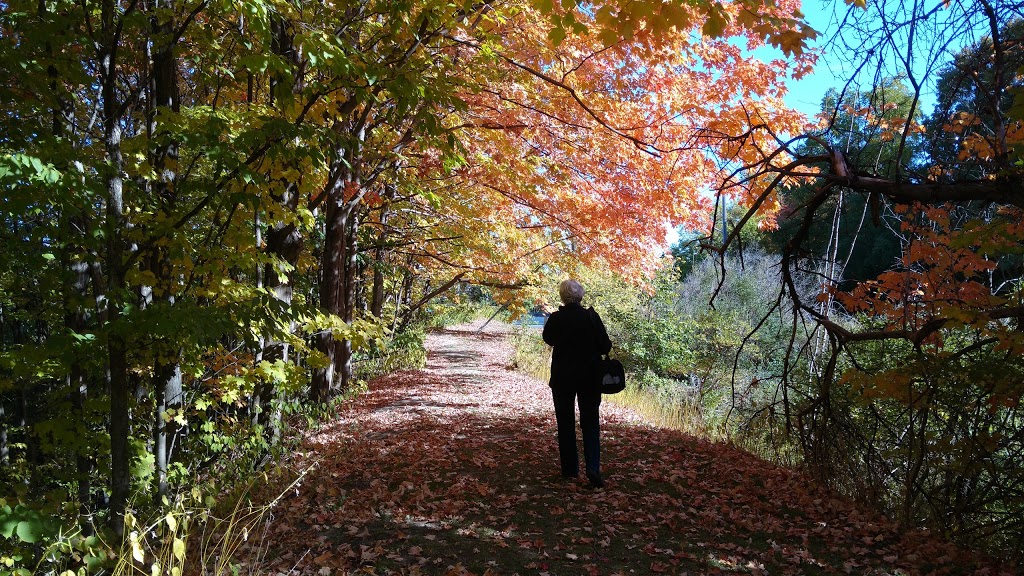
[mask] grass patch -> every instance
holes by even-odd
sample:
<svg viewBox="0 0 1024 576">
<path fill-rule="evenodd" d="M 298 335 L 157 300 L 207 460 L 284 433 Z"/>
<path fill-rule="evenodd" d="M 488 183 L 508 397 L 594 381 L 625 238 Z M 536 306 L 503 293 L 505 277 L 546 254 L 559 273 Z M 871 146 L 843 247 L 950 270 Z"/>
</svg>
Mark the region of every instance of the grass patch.
<svg viewBox="0 0 1024 576">
<path fill-rule="evenodd" d="M 631 373 L 626 379 L 631 383 L 619 394 L 604 396 L 605 401 L 631 409 L 642 416 L 649 422 L 660 427 L 683 432 L 693 436 L 714 440 L 724 440 L 726 436 L 722 427 L 709 422 L 705 419 L 703 410 L 699 404 L 688 401 L 684 398 L 668 398 L 657 390 L 643 384 L 645 379 Z M 514 347 L 513 366 L 517 371 L 546 382 L 550 376 L 551 349 L 543 342 L 539 331 L 534 329 L 520 328 L 513 334 L 512 343 Z"/>
<path fill-rule="evenodd" d="M 535 378 L 546 383 L 550 378 L 551 348 L 542 341 L 540 330 L 520 327 L 513 334 L 511 340 L 514 348 L 513 357 L 513 367 L 519 372 Z"/>
<path fill-rule="evenodd" d="M 631 384 L 617 395 L 605 396 L 605 400 L 617 405 L 629 408 L 642 416 L 649 422 L 659 427 L 679 431 L 689 435 L 716 441 L 726 440 L 726 436 L 722 427 L 709 422 L 704 417 L 704 412 L 698 404 L 684 400 L 668 401 L 658 394 L 635 384 Z"/>
<path fill-rule="evenodd" d="M 605 396 L 604 401 L 630 409 L 655 426 L 684 433 L 690 436 L 714 442 L 728 443 L 767 460 L 791 466 L 800 462 L 795 446 L 787 443 L 772 443 L 771 439 L 780 435 L 764 434 L 762 429 L 754 428 L 745 431 L 727 426 L 727 422 L 717 417 L 722 411 L 707 408 L 696 398 L 686 394 L 675 381 L 650 374 L 640 375 L 629 373 L 627 377 L 628 387 L 618 394 Z M 542 341 L 540 330 L 520 327 L 510 337 L 513 348 L 513 367 L 518 371 L 544 382 L 548 381 L 550 373 L 551 349 Z"/>
<path fill-rule="evenodd" d="M 373 343 L 365 350 L 357 353 L 356 358 L 357 372 L 360 378 L 368 381 L 374 378 L 402 370 L 423 368 L 426 361 L 426 350 L 424 346 L 425 332 L 422 327 L 416 326 L 409 328 L 403 332 L 393 336 L 380 345 Z"/>
</svg>

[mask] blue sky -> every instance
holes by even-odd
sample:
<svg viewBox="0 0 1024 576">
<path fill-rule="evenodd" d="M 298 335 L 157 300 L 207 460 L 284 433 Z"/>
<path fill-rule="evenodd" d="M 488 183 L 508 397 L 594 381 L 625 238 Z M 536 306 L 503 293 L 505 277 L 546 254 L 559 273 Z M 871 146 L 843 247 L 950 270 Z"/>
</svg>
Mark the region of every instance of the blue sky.
<svg viewBox="0 0 1024 576">
<path fill-rule="evenodd" d="M 843 86 L 845 79 L 835 77 L 841 72 L 833 69 L 839 65 L 828 53 L 822 53 L 813 72 L 800 80 L 788 82 L 789 91 L 785 99 L 786 104 L 811 116 L 820 112 L 822 99 L 830 88 Z M 819 33 L 818 38 L 811 44 L 811 48 L 820 48 L 832 31 L 830 24 L 833 18 L 833 10 L 846 5 L 840 1 L 804 0 L 803 9 L 809 24 Z"/>
<path fill-rule="evenodd" d="M 827 41 L 836 31 L 836 23 L 849 7 L 842 0 L 804 0 L 803 11 L 809 24 L 820 34 L 810 47 L 823 49 L 814 71 L 800 80 L 787 82 L 788 92 L 784 100 L 787 105 L 812 117 L 820 112 L 822 99 L 830 88 L 840 89 L 845 85 L 851 74 L 849 66 L 845 66 L 840 54 L 830 54 L 822 48 Z M 931 115 L 935 104 L 935 78 L 933 74 L 922 86 L 920 109 L 924 115 Z M 764 59 L 783 58 L 781 51 L 771 48 L 763 48 L 754 52 L 753 56 Z M 859 88 L 866 89 L 870 87 L 875 68 L 869 67 Z M 674 230 L 669 233 L 668 245 L 678 240 L 678 231 Z M 920 78 L 925 76 L 922 68 L 914 66 L 915 74 Z M 950 11 L 941 15 L 945 22 L 954 14 Z M 928 4 L 944 2 L 942 0 L 923 0 Z M 949 48 L 954 51 L 960 43 L 953 43 Z M 850 62 L 848 53 L 845 61 Z M 867 0 L 882 2 L 887 0 Z"/>
<path fill-rule="evenodd" d="M 792 81 L 788 84 L 789 92 L 785 99 L 788 105 L 811 116 L 819 112 L 822 99 L 829 88 L 839 84 L 826 64 L 826 56 L 822 55 L 817 66 L 813 72 L 799 81 Z M 820 34 L 811 47 L 817 47 L 826 36 L 829 20 L 831 16 L 831 7 L 827 13 L 820 0 L 805 0 L 803 8 L 809 24 Z"/>
<path fill-rule="evenodd" d="M 792 81 L 788 84 L 789 90 L 785 100 L 789 106 L 810 115 L 820 112 L 822 98 L 830 88 L 841 88 L 852 74 L 835 55 L 823 50 L 813 73 L 798 81 Z M 841 0 L 804 0 L 803 11 L 809 24 L 819 33 L 819 37 L 810 45 L 815 48 L 821 48 L 836 30 L 838 20 L 850 7 Z M 921 98 L 921 111 L 926 115 L 931 113 L 935 103 L 934 88 L 935 78 L 931 77 L 924 83 Z M 924 75 L 922 66 L 915 66 L 919 78 Z M 774 50 L 773 58 L 782 54 Z M 868 73 L 873 74 L 873 68 L 869 67 Z M 862 85 L 862 89 L 868 86 Z"/>
</svg>

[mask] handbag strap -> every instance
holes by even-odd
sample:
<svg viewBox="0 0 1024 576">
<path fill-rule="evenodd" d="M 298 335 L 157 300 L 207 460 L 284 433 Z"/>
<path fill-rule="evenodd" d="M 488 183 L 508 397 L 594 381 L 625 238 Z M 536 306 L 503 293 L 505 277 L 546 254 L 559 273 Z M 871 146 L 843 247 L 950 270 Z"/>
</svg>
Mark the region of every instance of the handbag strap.
<svg viewBox="0 0 1024 576">
<path fill-rule="evenodd" d="M 597 314 L 592 306 L 587 309 L 588 316 L 593 329 L 594 329 L 595 334 L 599 332 L 599 328 L 597 324 L 596 316 Z M 599 354 L 598 357 L 602 359 L 606 359 L 611 356 L 608 354 Z"/>
</svg>

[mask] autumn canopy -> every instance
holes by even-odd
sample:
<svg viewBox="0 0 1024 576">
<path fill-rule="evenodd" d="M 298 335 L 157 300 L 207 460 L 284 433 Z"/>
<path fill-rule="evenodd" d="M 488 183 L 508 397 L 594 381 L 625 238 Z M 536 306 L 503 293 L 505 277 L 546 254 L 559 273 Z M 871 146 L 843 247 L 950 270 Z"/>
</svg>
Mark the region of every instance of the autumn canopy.
<svg viewBox="0 0 1024 576">
<path fill-rule="evenodd" d="M 1024 6 L 1010 2 L 836 2 L 832 31 L 809 28 L 796 0 L 331 0 L 13 0 L 0 3 L 0 486 L 0 568 L 59 549 L 81 558 L 115 558 L 86 541 L 94 531 L 133 544 L 132 508 L 161 516 L 184 490 L 222 494 L 279 459 L 289 433 L 333 413 L 340 398 L 360 393 L 373 378 L 424 365 L 426 332 L 482 314 L 514 320 L 551 302 L 554 283 L 569 275 L 583 280 L 640 397 L 779 462 L 798 464 L 831 489 L 862 499 L 901 522 L 1023 556 L 1024 430 L 1024 215 Z M 783 104 L 788 83 L 810 73 L 819 56 L 848 67 L 811 121 Z M 514 361 L 522 369 L 532 342 L 524 335 Z M 664 254 L 671 228 L 687 237 Z"/>
<path fill-rule="evenodd" d="M 110 493 L 108 518 L 118 529 L 132 493 L 166 494 L 196 466 L 206 467 L 240 445 L 229 432 L 247 421 L 255 453 L 267 454 L 289 403 L 325 401 L 356 384 L 355 354 L 376 354 L 401 338 L 433 302 L 453 291 L 491 288 L 499 302 L 524 302 L 543 278 L 589 263 L 641 282 L 651 274 L 668 226 L 706 224 L 712 212 L 710 193 L 734 167 L 756 160 L 776 134 L 801 130 L 803 118 L 780 105 L 786 79 L 806 72 L 812 60 L 803 43 L 815 33 L 802 22 L 797 2 L 536 1 L 360 0 L 309 3 L 289 0 L 14 2 L 0 13 L 0 181 L 6 189 L 0 201 L 0 392 L 26 398 L 53 395 L 67 400 L 43 456 L 31 439 L 53 410 L 42 404 L 19 408 L 33 458 L 54 459 L 84 512 L 98 491 Z M 788 57 L 763 62 L 750 53 L 769 44 Z M 758 181 L 731 193 L 748 202 L 768 183 Z"/>
</svg>

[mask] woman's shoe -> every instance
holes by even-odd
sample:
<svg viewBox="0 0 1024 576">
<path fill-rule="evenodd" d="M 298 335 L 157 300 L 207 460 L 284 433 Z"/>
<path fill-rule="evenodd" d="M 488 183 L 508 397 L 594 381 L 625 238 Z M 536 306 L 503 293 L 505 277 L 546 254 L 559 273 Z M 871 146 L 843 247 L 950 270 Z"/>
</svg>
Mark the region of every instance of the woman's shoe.
<svg viewBox="0 0 1024 576">
<path fill-rule="evenodd" d="M 604 483 L 600 473 L 587 472 L 587 478 L 592 488 L 604 488 Z"/>
</svg>

